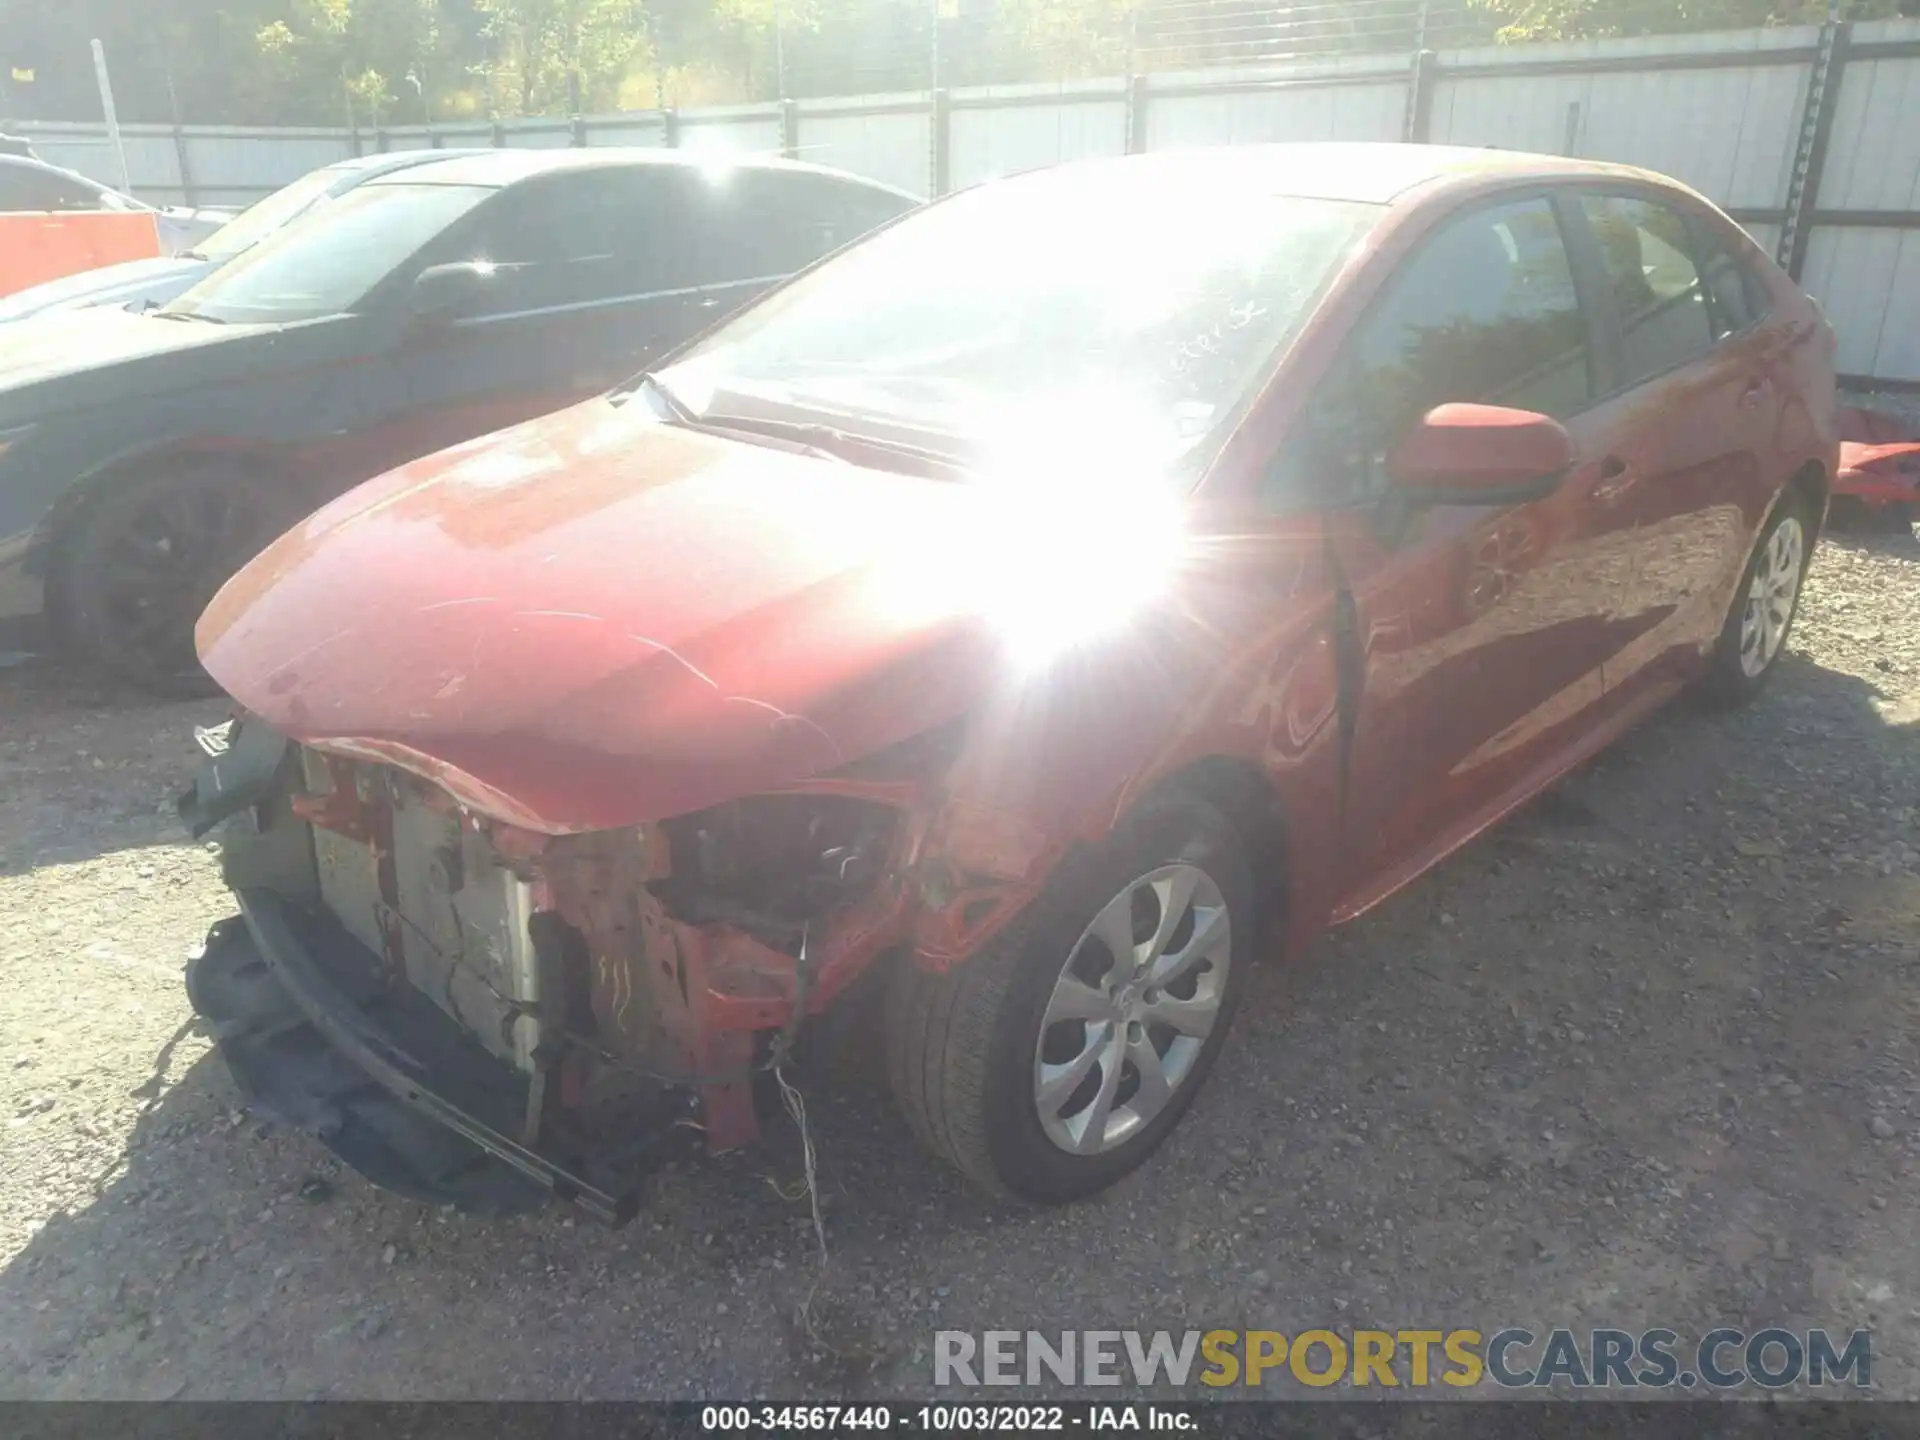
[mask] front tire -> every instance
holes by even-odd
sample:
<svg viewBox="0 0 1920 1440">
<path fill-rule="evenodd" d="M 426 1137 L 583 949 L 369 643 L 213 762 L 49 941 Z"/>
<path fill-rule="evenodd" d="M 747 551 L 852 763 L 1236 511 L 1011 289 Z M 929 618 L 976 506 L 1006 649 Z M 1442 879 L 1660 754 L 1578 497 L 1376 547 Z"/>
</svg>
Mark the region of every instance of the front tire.
<svg viewBox="0 0 1920 1440">
<path fill-rule="evenodd" d="M 193 459 L 123 480 L 85 505 L 60 542 L 52 596 L 58 632 L 66 649 L 80 661 L 148 692 L 172 698 L 196 698 L 218 692 L 198 662 L 193 635 L 197 619 L 220 586 L 296 518 L 288 501 L 234 465 Z"/>
<path fill-rule="evenodd" d="M 885 1022 L 889 1075 L 900 1107 L 923 1145 L 990 1192 L 1056 1204 L 1097 1193 L 1146 1161 L 1178 1123 L 1214 1063 L 1245 984 L 1255 930 L 1252 876 L 1242 840 L 1223 813 L 1199 798 L 1172 792 L 1143 803 L 1098 851 L 1066 862 L 1031 907 L 988 945 L 944 974 L 930 974 L 906 960 L 892 976 Z"/>
<path fill-rule="evenodd" d="M 1748 702 L 1759 693 L 1785 650 L 1811 555 L 1813 536 L 1810 505 L 1796 492 L 1789 492 L 1777 506 L 1751 557 L 1711 657 L 1701 693 L 1710 704 L 1727 709 Z"/>
</svg>

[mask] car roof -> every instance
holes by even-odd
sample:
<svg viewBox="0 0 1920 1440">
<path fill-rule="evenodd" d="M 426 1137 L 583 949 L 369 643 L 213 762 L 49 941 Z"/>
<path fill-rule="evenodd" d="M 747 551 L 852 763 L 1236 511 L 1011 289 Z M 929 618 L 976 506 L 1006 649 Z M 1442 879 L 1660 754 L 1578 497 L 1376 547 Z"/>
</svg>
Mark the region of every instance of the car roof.
<svg viewBox="0 0 1920 1440">
<path fill-rule="evenodd" d="M 100 186 L 100 182 L 94 181 L 78 172 L 36 156 L 29 156 L 0 152 L 0 163 L 8 167 L 53 173 L 81 180 L 90 185 Z"/>
<path fill-rule="evenodd" d="M 711 170 L 717 167 L 812 174 L 870 190 L 881 191 L 918 203 L 920 198 L 895 187 L 827 167 L 772 156 L 643 147 L 608 147 L 540 150 L 506 148 L 476 152 L 406 172 L 403 182 L 482 186 L 500 188 L 540 175 L 564 170 L 649 167 Z"/>
<path fill-rule="evenodd" d="M 1079 162 L 1072 168 L 1123 167 L 1142 172 L 1160 169 L 1187 182 L 1200 181 L 1266 189 L 1271 194 L 1391 206 L 1434 191 L 1471 188 L 1504 179 L 1572 179 L 1602 177 L 1652 181 L 1683 190 L 1671 180 L 1633 167 L 1516 151 L 1392 142 L 1293 142 L 1157 151 L 1143 155 Z"/>
<path fill-rule="evenodd" d="M 347 173 L 364 173 L 370 178 L 374 175 L 411 168 L 423 164 L 475 155 L 489 154 L 490 150 L 474 147 L 450 147 L 442 149 L 424 148 L 370 153 L 330 163 L 322 168 L 330 172 Z"/>
</svg>

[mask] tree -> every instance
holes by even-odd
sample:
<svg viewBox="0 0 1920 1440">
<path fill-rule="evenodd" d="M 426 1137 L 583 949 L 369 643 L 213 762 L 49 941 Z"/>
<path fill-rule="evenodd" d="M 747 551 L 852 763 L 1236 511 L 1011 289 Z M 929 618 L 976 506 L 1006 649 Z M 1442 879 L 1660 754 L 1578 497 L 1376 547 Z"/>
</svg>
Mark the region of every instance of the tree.
<svg viewBox="0 0 1920 1440">
<path fill-rule="evenodd" d="M 645 40 L 644 19 L 634 0 L 474 0 L 492 54 L 471 68 L 483 77 L 492 107 L 500 114 L 514 115 L 565 112 L 576 102 L 586 109 L 611 108 L 617 103 L 621 81 Z"/>
<path fill-rule="evenodd" d="M 461 73 L 443 30 L 438 0 L 289 0 L 281 16 L 260 27 L 254 36 L 259 55 L 254 82 L 323 114 L 352 103 L 357 118 L 377 124 L 390 119 L 412 120 L 426 117 L 437 72 L 455 78 Z"/>
<path fill-rule="evenodd" d="M 1582 38 L 1819 23 L 1827 17 L 1827 0 L 1469 0 L 1474 5 L 1503 21 L 1496 38 L 1503 42 Z M 1841 18 L 1862 20 L 1888 18 L 1901 14 L 1901 0 L 1841 0 Z"/>
</svg>

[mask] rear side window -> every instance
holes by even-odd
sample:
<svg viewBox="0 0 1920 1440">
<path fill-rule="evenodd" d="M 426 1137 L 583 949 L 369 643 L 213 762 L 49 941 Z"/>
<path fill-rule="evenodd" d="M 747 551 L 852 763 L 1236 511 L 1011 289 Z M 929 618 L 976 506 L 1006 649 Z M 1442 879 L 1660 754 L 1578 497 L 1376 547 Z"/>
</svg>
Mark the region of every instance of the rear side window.
<svg viewBox="0 0 1920 1440">
<path fill-rule="evenodd" d="M 1633 386 L 1703 356 L 1712 348 L 1715 336 L 1702 280 L 1694 259 L 1686 223 L 1679 211 L 1642 198 L 1586 194 L 1579 201 L 1599 248 L 1608 289 L 1621 334 L 1622 386 Z"/>
<path fill-rule="evenodd" d="M 1308 441 L 1285 455 L 1273 485 L 1337 503 L 1359 500 L 1373 493 L 1379 462 L 1429 410 L 1455 401 L 1497 404 L 1564 417 L 1582 410 L 1590 398 L 1588 343 L 1567 252 L 1551 203 L 1537 199 L 1480 209 L 1445 226 L 1417 249 L 1388 287 L 1384 299 L 1361 324 L 1308 421 Z"/>
<path fill-rule="evenodd" d="M 918 202 L 886 191 L 855 185 L 836 185 L 831 203 L 833 220 L 837 228 L 836 237 L 840 243 L 847 243 L 917 207 Z"/>
<path fill-rule="evenodd" d="M 796 272 L 914 206 L 912 201 L 805 172 L 741 169 L 711 186 L 703 210 L 709 238 L 702 265 L 704 284 L 783 276 Z"/>
<path fill-rule="evenodd" d="M 1766 316 L 1770 300 L 1764 284 L 1740 255 L 1734 241 L 1704 219 L 1697 218 L 1692 226 L 1715 339 L 1721 339 L 1746 329 Z"/>
</svg>

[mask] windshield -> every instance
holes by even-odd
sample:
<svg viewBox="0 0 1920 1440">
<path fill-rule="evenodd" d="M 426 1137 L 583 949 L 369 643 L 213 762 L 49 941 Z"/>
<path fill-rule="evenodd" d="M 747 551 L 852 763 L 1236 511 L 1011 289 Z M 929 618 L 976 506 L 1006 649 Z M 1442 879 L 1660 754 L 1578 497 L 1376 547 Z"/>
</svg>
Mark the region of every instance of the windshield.
<svg viewBox="0 0 1920 1440">
<path fill-rule="evenodd" d="M 325 196 L 331 187 L 341 182 L 342 171 L 329 167 L 313 171 L 255 203 L 196 247 L 196 253 L 213 260 L 226 260 L 250 248 L 282 227 Z"/>
<path fill-rule="evenodd" d="M 158 312 L 238 323 L 281 323 L 346 313 L 420 249 L 495 191 L 488 187 L 368 183 L 331 202 L 300 224 L 286 227 L 211 273 Z"/>
<path fill-rule="evenodd" d="M 956 196 L 891 226 L 724 326 L 657 377 L 693 421 L 812 421 L 854 435 L 913 441 L 975 468 L 1036 470 L 1122 459 L 1130 469 L 1171 481 L 1192 480 L 1221 443 L 1254 386 L 1293 338 L 1354 243 L 1386 212 L 1378 206 L 1290 197 L 1159 167 L 1099 166 L 1014 178 Z"/>
</svg>

